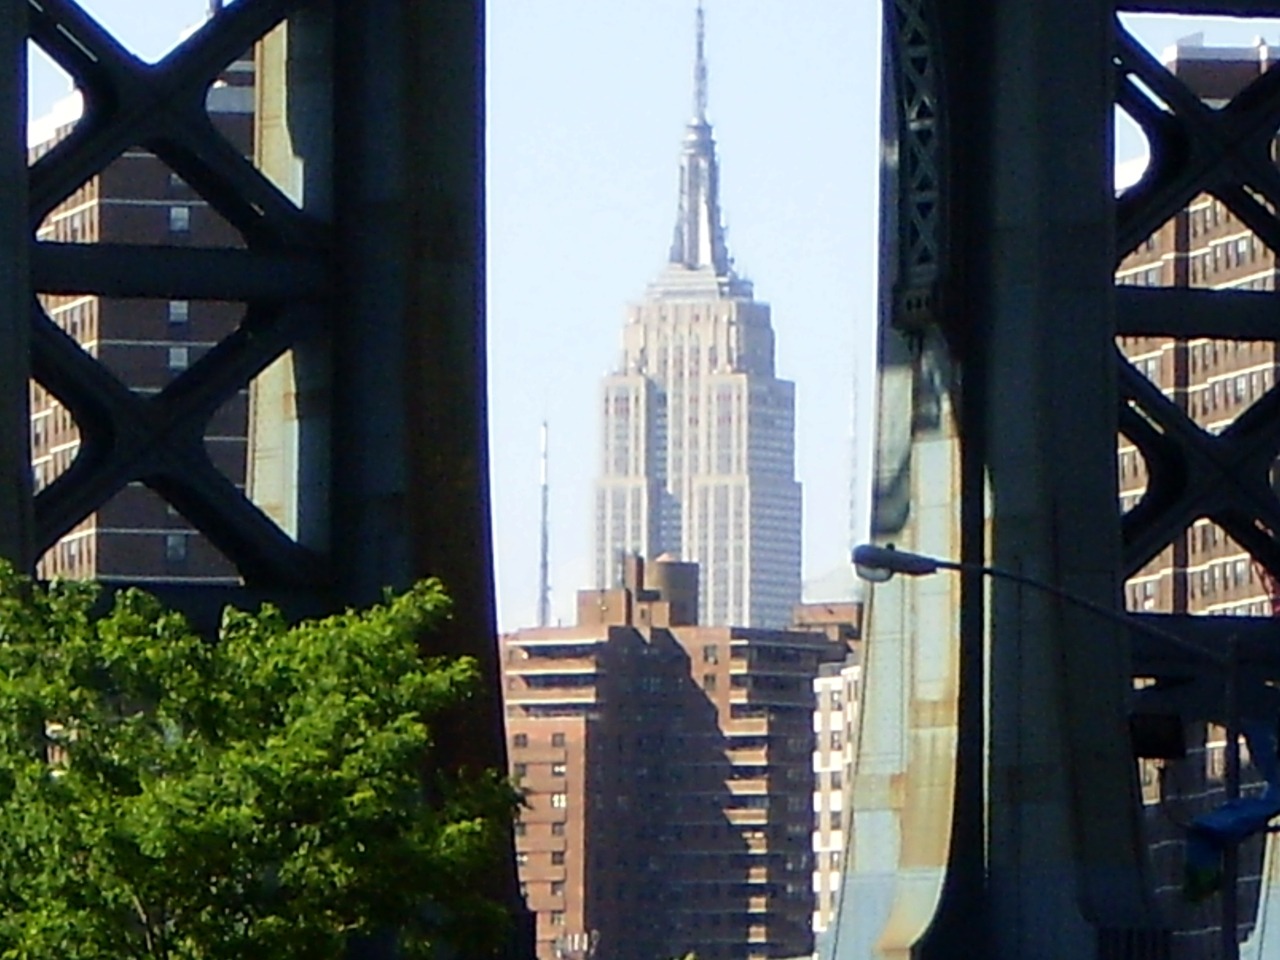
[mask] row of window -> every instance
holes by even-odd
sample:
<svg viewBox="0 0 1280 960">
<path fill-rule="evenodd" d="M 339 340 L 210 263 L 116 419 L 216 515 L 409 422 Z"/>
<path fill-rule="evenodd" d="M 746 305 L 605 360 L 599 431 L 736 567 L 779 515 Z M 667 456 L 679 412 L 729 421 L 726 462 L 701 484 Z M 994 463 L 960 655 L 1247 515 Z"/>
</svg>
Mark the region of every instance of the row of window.
<svg viewBox="0 0 1280 960">
<path fill-rule="evenodd" d="M 1221 201 L 1214 199 L 1208 204 L 1188 209 L 1188 217 L 1191 236 L 1196 237 L 1209 232 L 1220 225 L 1227 214 L 1226 208 Z"/>
<path fill-rule="evenodd" d="M 1240 558 L 1211 564 L 1199 571 L 1198 575 L 1192 577 L 1193 595 L 1198 585 L 1198 595 L 1215 594 L 1221 589 L 1236 589 L 1254 584 L 1255 580 L 1254 572 L 1251 565 L 1246 559 Z"/>
<path fill-rule="evenodd" d="M 1139 452 L 1135 449 L 1129 449 L 1118 452 L 1118 470 L 1121 481 L 1139 478 L 1145 467 L 1145 462 Z"/>
<path fill-rule="evenodd" d="M 1146 580 L 1141 582 L 1132 582 L 1126 585 L 1126 605 L 1128 610 L 1154 610 L 1157 591 L 1157 585 L 1155 580 Z"/>
<path fill-rule="evenodd" d="M 529 747 L 529 736 L 525 733 L 516 733 L 512 739 L 514 748 L 521 749 Z M 566 744 L 566 738 L 564 732 L 555 732 L 551 734 L 550 742 L 552 747 L 564 747 Z"/>
<path fill-rule="evenodd" d="M 1258 258 L 1260 244 L 1253 235 L 1249 235 L 1213 245 L 1209 249 L 1189 254 L 1188 259 L 1190 279 L 1192 283 L 1204 281 L 1220 270 L 1240 267 L 1254 263 Z"/>
<path fill-rule="evenodd" d="M 566 857 L 564 851 L 551 851 L 549 854 L 550 863 L 554 866 L 564 866 Z M 517 866 L 526 866 L 529 864 L 531 855 L 529 851 L 518 851 L 516 854 L 516 860 Z"/>
<path fill-rule="evenodd" d="M 98 231 L 99 223 L 96 210 L 89 209 L 62 215 L 55 215 L 43 225 L 40 231 L 40 239 L 51 239 L 56 242 L 71 243 L 91 243 L 99 240 Z M 167 210 L 167 221 L 168 229 L 171 234 L 188 234 L 191 229 L 191 207 L 187 205 L 170 205 Z"/>
<path fill-rule="evenodd" d="M 1256 398 L 1269 388 L 1273 380 L 1273 371 L 1269 369 L 1239 374 L 1229 379 L 1218 379 L 1209 383 L 1190 386 L 1188 391 L 1190 412 L 1193 417 L 1212 411 L 1216 411 L 1220 406 L 1242 403 Z"/>
<path fill-rule="evenodd" d="M 44 554 L 39 564 L 39 575 L 50 579 L 62 576 L 79 577 L 87 575 L 94 566 L 94 539 L 90 536 L 75 536 L 60 541 Z M 181 563 L 187 559 L 190 533 L 165 533 L 164 538 L 165 560 L 171 563 Z"/>
<path fill-rule="evenodd" d="M 565 763 L 561 762 L 550 764 L 550 775 L 554 777 L 565 777 L 567 774 L 567 768 Z M 522 762 L 518 762 L 513 765 L 513 776 L 518 778 L 527 776 L 528 770 L 528 764 Z"/>
<path fill-rule="evenodd" d="M 552 836 L 559 837 L 564 836 L 566 831 L 566 825 L 564 821 L 555 821 L 550 824 L 550 832 Z M 516 837 L 524 837 L 528 835 L 529 824 L 521 820 L 517 820 L 514 825 L 514 832 Z"/>
</svg>

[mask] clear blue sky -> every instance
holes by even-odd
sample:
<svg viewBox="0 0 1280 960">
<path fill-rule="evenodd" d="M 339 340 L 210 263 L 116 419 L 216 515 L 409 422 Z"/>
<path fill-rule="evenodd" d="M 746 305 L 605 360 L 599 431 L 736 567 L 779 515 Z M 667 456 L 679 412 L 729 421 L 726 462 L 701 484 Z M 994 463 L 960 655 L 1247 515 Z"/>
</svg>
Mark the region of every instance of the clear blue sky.
<svg viewBox="0 0 1280 960">
<path fill-rule="evenodd" d="M 624 309 L 662 265 L 673 225 L 679 144 L 690 103 L 693 0 L 489 0 L 489 309 L 492 465 L 500 622 L 507 629 L 531 623 L 536 603 L 538 531 L 538 426 L 544 417 L 551 422 L 552 577 L 554 614 L 571 620 L 575 590 L 591 583 L 590 541 L 599 380 L 615 363 Z M 805 576 L 812 579 L 846 562 L 856 381 L 861 412 L 871 409 L 878 137 L 879 4 L 868 0 L 706 0 L 711 113 L 722 159 L 722 193 L 732 254 L 774 310 L 779 375 L 797 381 L 797 474 L 805 489 Z M 134 0 L 82 0 L 83 5 L 148 60 L 161 56 L 206 9 L 205 0 L 179 0 L 143 5 Z M 1280 41 L 1275 22 L 1130 17 L 1144 42 L 1157 50 L 1201 28 L 1210 44 L 1246 43 L 1256 34 Z M 32 111 L 38 115 L 66 90 L 66 79 L 37 61 L 32 78 Z M 1117 152 L 1128 157 L 1141 150 L 1138 139 L 1122 133 Z M 865 472 L 869 439 L 864 421 L 857 445 Z"/>
</svg>

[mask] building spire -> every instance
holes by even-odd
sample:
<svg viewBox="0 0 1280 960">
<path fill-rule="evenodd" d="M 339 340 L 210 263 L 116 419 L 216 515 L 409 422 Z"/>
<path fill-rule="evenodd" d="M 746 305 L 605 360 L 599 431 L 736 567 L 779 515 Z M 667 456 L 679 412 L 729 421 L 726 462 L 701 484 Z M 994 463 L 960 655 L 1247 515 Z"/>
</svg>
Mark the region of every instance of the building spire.
<svg viewBox="0 0 1280 960">
<path fill-rule="evenodd" d="M 694 105 L 693 118 L 695 123 L 702 124 L 707 123 L 707 100 L 708 96 L 707 83 L 708 76 L 705 55 L 705 15 L 702 0 L 698 0 L 696 15 L 696 52 L 694 74 Z"/>
<path fill-rule="evenodd" d="M 693 116 L 687 126 L 683 143 L 678 214 L 669 260 L 673 264 L 696 270 L 711 269 L 717 277 L 729 277 L 731 269 L 719 207 L 718 186 L 718 163 L 710 124 L 707 120 L 707 69 L 705 53 L 705 16 L 702 0 L 698 0 L 696 11 L 696 46 L 694 72 Z"/>
</svg>

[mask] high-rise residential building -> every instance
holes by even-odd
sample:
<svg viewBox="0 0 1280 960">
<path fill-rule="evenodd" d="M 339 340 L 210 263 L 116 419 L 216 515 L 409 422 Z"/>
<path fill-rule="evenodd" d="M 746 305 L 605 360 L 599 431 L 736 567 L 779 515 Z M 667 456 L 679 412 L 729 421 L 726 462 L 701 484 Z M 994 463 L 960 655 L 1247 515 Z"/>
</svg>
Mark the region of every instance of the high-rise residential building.
<svg viewBox="0 0 1280 960">
<path fill-rule="evenodd" d="M 852 745 L 856 734 L 859 663 L 851 661 L 824 664 L 818 677 L 814 679 L 815 711 L 813 874 L 814 908 L 812 923 L 815 934 L 825 932 L 831 924 L 839 907 L 839 895 L 848 828 L 846 803 L 847 774 L 852 764 Z"/>
<path fill-rule="evenodd" d="M 517 862 L 527 902 L 536 917 L 539 960 L 593 955 L 614 960 L 656 960 L 695 951 L 701 960 L 760 960 L 808 955 L 812 951 L 813 681 L 823 661 L 844 657 L 849 647 L 817 629 L 808 632 L 697 626 L 698 569 L 691 564 L 661 559 L 649 566 L 630 556 L 621 587 L 579 592 L 577 625 L 521 630 L 501 638 L 507 732 L 513 774 L 527 797 L 516 828 Z"/>
<path fill-rule="evenodd" d="M 595 547 L 597 587 L 617 585 L 625 556 L 670 554 L 699 565 L 701 576 L 700 622 L 708 625 L 785 626 L 801 592 L 801 489 L 794 476 L 794 384 L 776 377 L 769 305 L 755 299 L 752 283 L 737 274 L 728 252 L 720 208 L 718 160 L 707 112 L 707 78 L 702 11 L 699 7 L 693 114 L 683 139 L 677 221 L 667 264 L 639 302 L 628 308 L 619 367 L 604 381 L 601 473 L 597 485 Z"/>
<path fill-rule="evenodd" d="M 814 710 L 812 886 L 815 901 L 811 927 L 816 935 L 825 932 L 831 924 L 838 909 L 844 856 L 849 830 L 849 817 L 845 800 L 853 757 L 859 716 L 860 644 L 863 605 L 858 602 L 821 602 L 798 605 L 794 613 L 792 629 L 821 633 L 832 642 L 833 657 L 820 665 L 818 675 L 813 678 Z"/>
<path fill-rule="evenodd" d="M 1278 271 L 1277 257 L 1220 198 L 1201 193 L 1124 258 L 1116 274 L 1117 285 L 1244 290 L 1257 297 L 1275 296 Z M 1185 724 L 1186 759 L 1140 762 L 1143 797 L 1147 805 L 1151 847 L 1161 894 L 1179 906 L 1169 914 L 1186 919 L 1174 935 L 1174 960 L 1200 960 L 1218 956 L 1216 906 L 1190 912 L 1181 904 L 1180 887 L 1185 845 L 1181 824 L 1223 801 L 1224 737 L 1220 728 L 1193 721 Z M 1218 434 L 1276 385 L 1280 364 L 1276 342 L 1127 336 L 1119 343 L 1130 363 L 1194 424 L 1209 433 Z M 1130 610 L 1213 616 L 1273 616 L 1275 589 L 1245 549 L 1212 520 L 1201 518 L 1126 583 L 1126 605 Z M 1278 61 L 1277 49 L 1262 41 L 1244 48 L 1207 47 L 1197 35 L 1162 52 L 1161 63 L 1209 106 L 1218 109 Z M 1122 511 L 1136 508 L 1148 490 L 1148 471 L 1141 452 L 1130 439 L 1121 435 L 1117 458 Z M 1261 846 L 1253 840 L 1241 849 L 1241 936 L 1252 927 L 1261 867 Z"/>
<path fill-rule="evenodd" d="M 54 324 L 106 367 L 125 386 L 142 398 L 158 394 L 236 327 L 244 312 L 244 305 L 206 301 L 117 299 L 94 296 L 41 295 L 40 304 Z M 61 243 L 163 244 L 220 247 L 243 246 L 240 235 L 155 155 L 140 147 L 127 150 L 55 208 L 37 230 L 37 240 Z M 238 582 L 237 570 L 173 508 L 137 481 L 127 486 L 48 549 L 38 566 L 39 576 L 153 583 L 175 581 Z M 44 388 L 31 384 L 31 439 L 34 488 L 41 491 L 71 466 L 80 448 L 80 435 L 70 411 Z M 254 66 L 251 58 L 234 62 L 208 91 L 206 103 L 213 125 L 245 156 L 253 156 Z M 247 393 L 243 392 L 214 415 L 206 428 L 205 449 L 211 460 L 233 484 L 243 487 L 245 477 Z M 31 125 L 29 154 L 33 160 L 55 148 L 83 116 L 82 97 L 75 92 Z"/>
</svg>

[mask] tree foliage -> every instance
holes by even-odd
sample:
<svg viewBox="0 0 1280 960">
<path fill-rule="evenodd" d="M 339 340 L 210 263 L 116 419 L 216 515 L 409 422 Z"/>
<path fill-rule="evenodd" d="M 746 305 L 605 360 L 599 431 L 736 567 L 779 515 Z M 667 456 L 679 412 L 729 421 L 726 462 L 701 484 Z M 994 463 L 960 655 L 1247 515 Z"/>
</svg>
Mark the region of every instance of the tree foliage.
<svg viewBox="0 0 1280 960">
<path fill-rule="evenodd" d="M 425 957 L 442 945 L 465 943 L 467 956 L 486 954 L 506 935 L 503 910 L 480 892 L 502 854 L 517 796 L 503 779 L 431 773 L 431 720 L 458 707 L 477 690 L 478 674 L 472 661 L 421 659 L 418 642 L 447 612 L 440 586 L 429 581 L 372 609 L 291 627 L 269 606 L 256 614 L 226 611 L 218 643 L 204 642 L 184 620 L 141 591 L 122 591 L 107 614 L 95 618 L 96 589 L 88 584 L 57 583 L 45 588 L 0 568 L 0 957 L 16 960 L 118 960 L 122 958 L 319 960 L 342 957 L 347 938 L 399 932 L 402 957 Z"/>
</svg>

